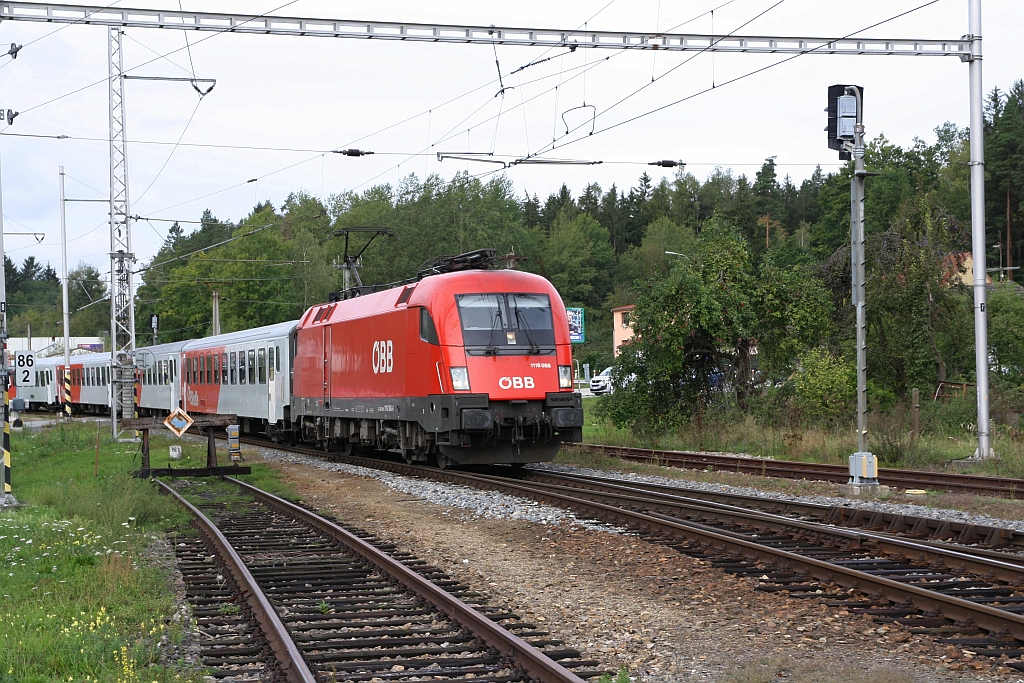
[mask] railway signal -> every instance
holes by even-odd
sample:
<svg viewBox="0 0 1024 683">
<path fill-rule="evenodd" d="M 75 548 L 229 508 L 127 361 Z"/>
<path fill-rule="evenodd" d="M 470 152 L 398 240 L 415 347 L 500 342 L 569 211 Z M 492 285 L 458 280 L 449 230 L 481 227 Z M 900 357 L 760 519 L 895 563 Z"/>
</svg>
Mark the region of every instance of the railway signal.
<svg viewBox="0 0 1024 683">
<path fill-rule="evenodd" d="M 850 484 L 854 486 L 878 486 L 876 457 L 868 450 L 867 435 L 866 321 L 865 312 L 865 240 L 864 217 L 864 186 L 866 173 L 864 160 L 863 87 L 854 85 L 833 85 L 828 88 L 827 128 L 829 148 L 838 150 L 840 159 L 854 160 L 854 170 L 851 182 L 851 248 L 852 302 L 855 308 L 856 324 L 857 424 L 857 452 L 850 456 Z"/>
</svg>

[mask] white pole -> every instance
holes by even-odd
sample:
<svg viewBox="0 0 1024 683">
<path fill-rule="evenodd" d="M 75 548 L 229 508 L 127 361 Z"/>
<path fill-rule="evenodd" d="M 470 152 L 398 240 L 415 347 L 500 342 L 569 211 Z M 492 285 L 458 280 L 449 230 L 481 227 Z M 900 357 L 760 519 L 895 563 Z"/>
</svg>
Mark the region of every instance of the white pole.
<svg viewBox="0 0 1024 683">
<path fill-rule="evenodd" d="M 975 457 L 986 458 L 992 453 L 990 441 L 988 348 L 987 333 L 986 247 L 984 181 L 983 100 L 981 16 L 981 0 L 969 0 L 969 31 L 971 42 L 971 55 L 969 64 L 970 118 L 970 176 L 974 306 L 975 324 L 977 418 L 978 450 Z"/>
<path fill-rule="evenodd" d="M 7 341 L 8 337 L 6 299 L 6 267 L 0 277 L 0 386 L 3 402 L 2 409 L 3 417 L 2 452 L 0 456 L 0 506 L 17 503 L 12 493 L 11 482 L 10 421 L 8 382 L 10 378 L 7 360 Z M 3 230 L 2 188 L 0 191 L 0 262 L 5 263 L 4 243 L 2 234 Z"/>
<path fill-rule="evenodd" d="M 60 191 L 61 244 L 62 248 L 62 288 L 63 310 L 64 356 L 66 370 L 70 368 L 70 338 L 69 315 L 69 286 L 68 281 L 69 275 L 67 259 L 67 247 L 65 210 L 66 202 L 65 198 L 64 169 L 61 165 L 59 169 Z"/>
</svg>

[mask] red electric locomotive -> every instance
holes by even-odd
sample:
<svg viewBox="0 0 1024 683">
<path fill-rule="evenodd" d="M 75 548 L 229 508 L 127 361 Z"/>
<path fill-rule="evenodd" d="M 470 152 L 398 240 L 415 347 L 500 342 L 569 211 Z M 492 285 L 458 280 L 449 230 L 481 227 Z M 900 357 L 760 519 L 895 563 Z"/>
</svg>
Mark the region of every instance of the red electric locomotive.
<svg viewBox="0 0 1024 683">
<path fill-rule="evenodd" d="M 580 394 L 573 391 L 569 332 L 565 308 L 555 288 L 543 277 L 519 271 L 474 269 L 430 275 L 414 282 L 377 292 L 350 290 L 337 300 L 308 309 L 295 330 L 292 397 L 292 425 L 304 441 L 348 453 L 357 443 L 402 454 L 408 462 L 434 460 L 441 468 L 454 464 L 525 463 L 551 461 L 562 443 L 582 440 L 583 413 Z"/>
</svg>

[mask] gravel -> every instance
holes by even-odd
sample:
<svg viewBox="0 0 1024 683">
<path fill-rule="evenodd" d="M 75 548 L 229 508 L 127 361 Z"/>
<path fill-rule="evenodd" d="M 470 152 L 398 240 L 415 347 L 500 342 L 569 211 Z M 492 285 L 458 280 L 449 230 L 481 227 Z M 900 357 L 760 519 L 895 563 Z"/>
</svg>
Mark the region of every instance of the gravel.
<svg viewBox="0 0 1024 683">
<path fill-rule="evenodd" d="M 324 470 L 377 479 L 391 489 L 449 509 L 460 509 L 485 519 L 505 519 L 520 520 L 546 525 L 573 524 L 588 530 L 599 530 L 614 533 L 629 533 L 624 529 L 597 521 L 578 517 L 569 511 L 498 492 L 480 490 L 465 486 L 419 479 L 380 470 L 342 463 L 330 462 L 314 457 L 263 448 L 259 452 L 265 460 L 305 465 Z M 442 515 L 450 515 L 447 509 Z"/>
<path fill-rule="evenodd" d="M 340 463 L 329 462 L 314 457 L 262 448 L 259 453 L 268 460 L 305 465 L 325 470 L 375 478 L 392 489 L 444 507 L 461 509 L 484 518 L 518 519 L 541 524 L 575 524 L 591 530 L 602 530 L 614 533 L 628 533 L 625 529 L 578 517 L 571 512 L 502 493 L 478 490 L 464 486 L 422 480 L 379 470 Z M 831 506 L 840 506 L 1003 528 L 1024 532 L 1024 520 L 1009 520 L 952 509 L 936 508 L 911 504 L 818 495 L 805 496 L 763 491 L 756 488 L 610 471 L 548 463 L 531 465 L 530 469 L 612 478 L 624 481 L 660 484 L 692 490 L 718 492 Z"/>
</svg>

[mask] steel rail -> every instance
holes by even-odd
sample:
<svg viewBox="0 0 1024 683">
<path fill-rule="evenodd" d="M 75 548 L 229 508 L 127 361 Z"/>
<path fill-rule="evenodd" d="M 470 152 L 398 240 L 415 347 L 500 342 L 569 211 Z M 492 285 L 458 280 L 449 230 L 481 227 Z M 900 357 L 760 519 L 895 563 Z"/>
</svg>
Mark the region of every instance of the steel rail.
<svg viewBox="0 0 1024 683">
<path fill-rule="evenodd" d="M 898 603 L 908 602 L 919 610 L 935 612 L 957 622 L 972 624 L 987 632 L 1008 634 L 1019 640 L 1024 640 L 1024 616 L 860 571 L 733 536 L 703 525 L 674 520 L 530 486 L 510 479 L 493 479 L 448 469 L 442 470 L 354 456 L 333 455 L 339 462 L 502 492 L 577 511 L 587 516 L 666 536 L 679 538 L 762 561 L 769 565 L 803 572 L 817 580 L 878 595 Z M 322 457 L 322 453 L 310 449 L 292 448 L 293 452 L 303 452 Z"/>
<path fill-rule="evenodd" d="M 877 544 L 878 549 L 888 554 L 931 562 L 941 562 L 951 567 L 961 567 L 966 571 L 977 576 L 990 576 L 1009 583 L 1024 582 L 1024 557 L 1016 557 L 1013 561 L 971 554 L 963 548 L 943 548 L 920 542 L 864 530 L 854 530 L 745 509 L 737 506 L 694 499 L 668 494 L 656 494 L 627 486 L 608 484 L 600 491 L 576 488 L 563 485 L 538 482 L 531 482 L 532 486 L 567 495 L 586 493 L 612 501 L 616 507 L 631 505 L 677 512 L 681 510 L 695 512 L 722 522 L 757 521 L 776 532 L 795 529 L 821 536 L 829 536 L 859 545 L 869 541 Z M 500 481 L 505 478 L 490 475 L 481 476 Z"/>
<path fill-rule="evenodd" d="M 583 679 L 566 669 L 524 640 L 500 627 L 478 611 L 355 535 L 330 521 L 281 498 L 232 477 L 222 477 L 226 481 L 235 484 L 265 504 L 272 506 L 300 519 L 341 543 L 368 562 L 372 563 L 397 581 L 446 613 L 449 617 L 467 628 L 489 645 L 518 665 L 535 680 L 544 683 L 583 683 Z"/>
<path fill-rule="evenodd" d="M 581 444 L 568 447 L 582 452 L 602 454 L 629 460 L 692 469 L 704 469 L 711 467 L 725 471 L 772 477 L 825 480 L 845 484 L 850 476 L 846 465 L 790 461 L 685 451 L 660 450 L 592 444 Z M 1024 479 L 941 472 L 931 472 L 891 468 L 879 468 L 879 483 L 902 488 L 928 488 L 957 492 L 967 492 L 1014 498 L 1024 498 Z"/>
<path fill-rule="evenodd" d="M 306 663 L 283 622 L 241 558 L 227 539 L 212 521 L 171 487 L 159 480 L 155 480 L 160 490 L 170 495 L 181 505 L 191 513 L 203 532 L 215 547 L 242 590 L 242 594 L 252 611 L 273 651 L 278 664 L 289 683 L 317 683 L 317 679 Z"/>
<path fill-rule="evenodd" d="M 607 486 L 627 486 L 650 495 L 681 496 L 708 502 L 757 509 L 789 519 L 783 512 L 816 518 L 819 522 L 845 528 L 860 528 L 897 534 L 908 531 L 916 542 L 962 551 L 964 544 L 979 543 L 992 547 L 1011 546 L 1024 547 L 1024 533 L 1013 529 L 873 510 L 835 505 L 828 505 L 761 496 L 695 489 L 687 487 L 552 471 L 528 469 L 518 473 L 523 480 L 553 483 L 570 482 L 582 488 L 593 487 L 600 489 Z M 1024 563 L 1024 555 L 971 546 L 971 553 L 1011 562 Z M 936 539 L 954 539 L 958 543 L 948 543 Z M 928 534 L 930 539 L 920 538 Z"/>
</svg>

